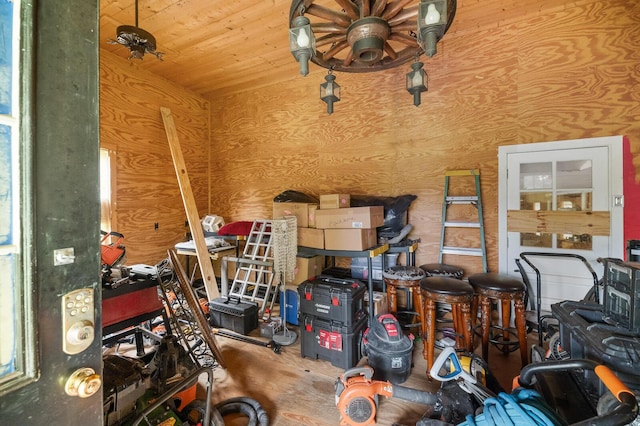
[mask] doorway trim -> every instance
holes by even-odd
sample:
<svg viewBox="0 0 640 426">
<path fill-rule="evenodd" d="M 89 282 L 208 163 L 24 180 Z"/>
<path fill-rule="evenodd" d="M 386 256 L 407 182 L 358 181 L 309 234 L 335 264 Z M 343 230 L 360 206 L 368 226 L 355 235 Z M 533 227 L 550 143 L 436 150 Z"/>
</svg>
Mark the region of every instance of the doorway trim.
<svg viewBox="0 0 640 426">
<path fill-rule="evenodd" d="M 509 274 L 508 267 L 507 200 L 508 193 L 507 180 L 507 159 L 509 154 L 533 152 L 578 149 L 596 147 L 607 147 L 609 155 L 609 169 L 608 184 L 610 197 L 609 208 L 610 212 L 609 257 L 624 258 L 624 234 L 623 205 L 616 204 L 613 200 L 623 196 L 623 146 L 624 136 L 603 137 L 591 138 L 501 146 L 498 149 L 498 257 L 499 273 Z"/>
</svg>

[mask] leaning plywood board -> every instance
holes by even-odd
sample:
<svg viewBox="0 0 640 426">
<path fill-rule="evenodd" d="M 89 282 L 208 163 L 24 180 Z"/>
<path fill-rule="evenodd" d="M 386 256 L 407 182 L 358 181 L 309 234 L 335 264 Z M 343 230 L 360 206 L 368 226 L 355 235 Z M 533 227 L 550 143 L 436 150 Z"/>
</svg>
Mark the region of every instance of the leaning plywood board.
<svg viewBox="0 0 640 426">
<path fill-rule="evenodd" d="M 210 259 L 198 213 L 189 178 L 187 172 L 172 114 L 170 109 L 161 107 L 161 111 L 165 128 L 182 197 L 193 240 L 195 244 L 197 258 L 202 275 L 208 299 L 213 300 L 219 296 L 215 274 Z"/>
</svg>

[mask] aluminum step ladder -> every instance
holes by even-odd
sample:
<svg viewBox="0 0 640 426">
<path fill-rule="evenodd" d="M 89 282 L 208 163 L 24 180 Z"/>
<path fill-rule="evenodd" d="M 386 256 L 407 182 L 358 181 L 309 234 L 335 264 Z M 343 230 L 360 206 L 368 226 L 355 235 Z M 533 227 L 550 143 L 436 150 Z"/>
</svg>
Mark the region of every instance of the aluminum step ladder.
<svg viewBox="0 0 640 426">
<path fill-rule="evenodd" d="M 443 263 L 443 255 L 447 254 L 463 256 L 475 256 L 482 257 L 483 272 L 487 272 L 487 260 L 483 219 L 483 213 L 481 197 L 480 180 L 480 171 L 476 169 L 468 170 L 453 170 L 445 172 L 445 179 L 442 210 L 441 233 L 440 242 L 439 263 Z M 445 246 L 445 242 L 446 230 L 449 228 L 466 228 L 479 230 L 479 247 L 471 247 Z M 475 185 L 475 195 L 453 196 L 449 195 L 450 181 L 451 177 L 473 177 Z M 477 220 L 469 221 L 458 221 L 448 220 L 448 209 L 455 205 L 470 205 L 474 206 L 477 212 Z"/>
<path fill-rule="evenodd" d="M 242 300 L 258 303 L 260 316 L 266 308 L 272 309 L 277 293 L 274 283 L 274 272 L 273 268 L 274 262 L 272 231 L 272 220 L 255 220 L 245 242 L 244 249 L 242 257 L 229 259 L 236 262 L 236 273 L 227 294 L 230 297 L 236 297 Z"/>
</svg>

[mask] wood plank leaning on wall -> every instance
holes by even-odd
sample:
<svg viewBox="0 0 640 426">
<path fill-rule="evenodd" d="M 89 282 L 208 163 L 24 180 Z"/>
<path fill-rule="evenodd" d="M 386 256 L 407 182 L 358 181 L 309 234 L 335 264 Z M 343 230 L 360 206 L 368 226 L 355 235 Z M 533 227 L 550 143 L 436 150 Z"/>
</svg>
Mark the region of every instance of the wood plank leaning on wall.
<svg viewBox="0 0 640 426">
<path fill-rule="evenodd" d="M 209 301 L 213 300 L 219 297 L 219 293 L 216 278 L 205 241 L 203 229 L 200 220 L 187 169 L 171 111 L 169 108 L 160 108 L 170 148 L 184 206 L 196 251 L 197 259 L 199 265 L 207 296 Z"/>
</svg>

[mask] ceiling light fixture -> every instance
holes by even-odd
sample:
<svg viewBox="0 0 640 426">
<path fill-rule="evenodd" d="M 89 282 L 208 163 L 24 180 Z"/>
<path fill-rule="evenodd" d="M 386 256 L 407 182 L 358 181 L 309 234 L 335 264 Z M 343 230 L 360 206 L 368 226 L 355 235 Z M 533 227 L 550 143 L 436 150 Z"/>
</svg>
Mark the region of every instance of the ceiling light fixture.
<svg viewBox="0 0 640 426">
<path fill-rule="evenodd" d="M 326 82 L 321 84 L 320 85 L 320 99 L 327 104 L 327 110 L 328 114 L 333 114 L 333 103 L 340 101 L 340 87 L 335 81 L 335 77 L 332 73 L 333 69 L 329 69 L 328 73 L 325 77 Z"/>
<path fill-rule="evenodd" d="M 156 51 L 156 40 L 154 36 L 145 30 L 138 27 L 138 0 L 135 0 L 135 26 L 123 25 L 117 27 L 116 36 L 116 40 L 110 39 L 108 43 L 115 44 L 120 44 L 126 47 L 130 50 L 130 54 L 129 59 L 138 59 L 142 60 L 145 53 L 153 54 L 161 61 L 163 53 Z"/>
<path fill-rule="evenodd" d="M 423 69 L 423 63 L 418 61 L 416 57 L 416 61 L 411 65 L 412 71 L 406 74 L 406 90 L 413 95 L 414 101 L 414 106 L 418 107 L 421 103 L 421 92 L 426 92 L 428 89 L 428 77 L 426 73 Z"/>
<path fill-rule="evenodd" d="M 311 28 L 309 19 L 301 15 L 293 19 L 293 27 L 289 29 L 290 50 L 296 61 L 300 63 L 300 73 L 305 77 L 308 73 L 308 65 L 309 61 L 315 54 L 315 37 Z"/>
<path fill-rule="evenodd" d="M 360 73 L 380 71 L 402 65 L 424 53 L 430 58 L 437 53 L 436 45 L 448 30 L 454 18 L 457 4 L 455 0 L 334 0 L 292 0 L 289 17 L 290 49 L 293 55 L 300 64 L 301 75 L 308 75 L 308 60 L 331 71 Z M 414 104 L 420 105 L 419 96 L 422 91 L 419 84 L 409 92 L 414 95 Z M 426 76 L 423 69 L 416 70 L 412 64 L 412 69 Z M 304 28 L 304 36 L 300 37 Z"/>
<path fill-rule="evenodd" d="M 418 9 L 418 41 L 427 56 L 431 57 L 437 53 L 436 44 L 443 36 L 446 31 L 448 25 L 447 14 L 448 7 L 447 0 L 434 0 L 428 1 L 422 0 Z"/>
</svg>

